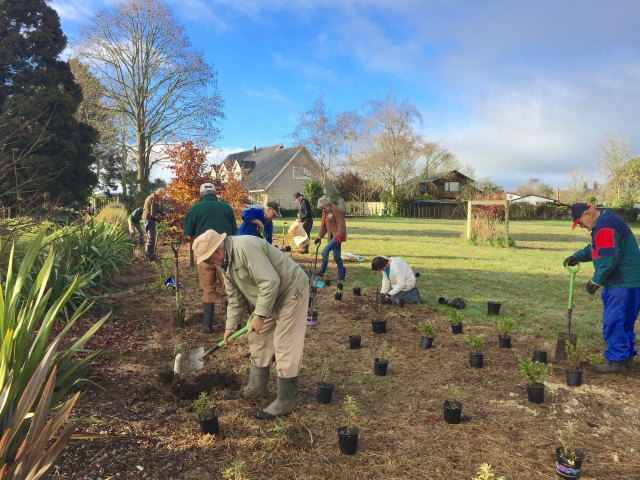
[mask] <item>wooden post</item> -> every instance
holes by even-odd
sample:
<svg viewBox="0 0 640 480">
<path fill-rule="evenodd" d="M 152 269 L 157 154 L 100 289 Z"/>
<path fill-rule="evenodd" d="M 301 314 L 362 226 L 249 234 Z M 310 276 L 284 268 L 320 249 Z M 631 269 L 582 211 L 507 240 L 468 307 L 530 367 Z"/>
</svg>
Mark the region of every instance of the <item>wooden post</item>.
<svg viewBox="0 0 640 480">
<path fill-rule="evenodd" d="M 507 199 L 505 202 L 505 232 L 506 248 L 509 248 L 509 219 L 510 207 L 510 203 Z"/>
<path fill-rule="evenodd" d="M 471 225 L 472 205 L 472 201 L 468 201 L 467 223 L 467 235 L 466 237 L 468 241 L 471 235 Z"/>
</svg>

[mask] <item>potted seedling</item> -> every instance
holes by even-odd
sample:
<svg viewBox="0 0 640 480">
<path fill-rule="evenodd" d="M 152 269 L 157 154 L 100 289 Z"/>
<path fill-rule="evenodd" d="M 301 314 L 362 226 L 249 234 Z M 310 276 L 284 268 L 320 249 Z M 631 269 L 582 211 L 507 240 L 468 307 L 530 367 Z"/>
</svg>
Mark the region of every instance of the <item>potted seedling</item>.
<svg viewBox="0 0 640 480">
<path fill-rule="evenodd" d="M 374 319 L 372 322 L 372 326 L 373 332 L 377 334 L 381 334 L 386 333 L 387 321 L 383 319 L 383 302 L 384 294 L 376 290 L 376 294 L 372 297 L 374 298 L 368 300 L 367 305 L 373 310 L 374 314 Z M 367 307 L 365 306 L 363 310 Z"/>
<path fill-rule="evenodd" d="M 477 477 L 472 480 L 495 480 L 505 480 L 504 477 L 495 478 L 495 474 L 493 472 L 490 464 L 485 463 L 480 466 L 480 469 L 477 473 L 478 477 Z"/>
<path fill-rule="evenodd" d="M 511 317 L 502 317 L 498 324 L 499 336 L 498 334 L 499 344 L 499 348 L 511 348 L 511 332 L 515 325 L 515 320 Z"/>
<path fill-rule="evenodd" d="M 361 335 L 363 328 L 358 321 L 356 324 L 348 329 L 349 341 L 349 349 L 360 349 L 361 345 Z"/>
<path fill-rule="evenodd" d="M 342 301 L 342 297 L 343 295 L 342 290 L 339 286 L 335 294 L 335 300 L 340 301 Z"/>
<path fill-rule="evenodd" d="M 329 359 L 325 359 L 322 367 L 320 372 L 321 376 L 321 379 L 319 383 L 317 383 L 317 402 L 323 404 L 328 404 L 331 402 L 332 394 L 334 389 L 334 385 L 332 383 L 328 383 L 330 373 L 329 366 Z"/>
<path fill-rule="evenodd" d="M 374 359 L 374 375 L 381 376 L 386 376 L 387 372 L 387 368 L 389 364 L 388 356 L 389 348 L 386 340 L 381 343 L 381 344 L 378 350 L 378 357 Z"/>
<path fill-rule="evenodd" d="M 463 328 L 462 321 L 463 323 L 463 315 L 460 310 L 455 309 L 451 309 L 447 311 L 447 315 L 450 317 L 451 323 L 452 332 L 457 335 L 462 334 Z"/>
<path fill-rule="evenodd" d="M 357 453 L 358 447 L 358 440 L 359 428 L 355 426 L 355 416 L 357 412 L 357 406 L 355 400 L 352 396 L 346 396 L 343 408 L 347 419 L 347 425 L 337 428 L 339 446 L 340 452 L 346 455 L 353 455 Z"/>
<path fill-rule="evenodd" d="M 230 468 L 224 470 L 222 478 L 226 480 L 251 480 L 245 475 L 245 462 L 241 460 L 236 460 L 232 462 L 232 463 Z"/>
<path fill-rule="evenodd" d="M 586 354 L 586 350 L 584 346 L 584 341 L 578 340 L 575 345 L 570 342 L 565 342 L 565 350 L 569 364 L 571 368 L 566 370 L 567 386 L 581 386 L 582 380 L 582 375 L 583 371 L 579 369 L 579 364 L 581 360 Z"/>
<path fill-rule="evenodd" d="M 527 384 L 527 389 L 529 402 L 539 404 L 544 402 L 544 383 L 546 375 L 552 365 L 538 362 L 529 362 L 525 360 L 524 361 L 520 355 L 518 357 L 521 369 L 521 373 Z"/>
<path fill-rule="evenodd" d="M 361 296 L 361 287 L 357 287 L 356 284 L 356 282 L 354 282 L 353 285 L 353 292 L 355 296 Z"/>
<path fill-rule="evenodd" d="M 461 389 L 457 387 L 450 387 L 449 395 L 447 399 L 444 403 L 444 419 L 446 423 L 451 424 L 459 424 L 461 420 L 461 413 L 463 405 L 460 401 L 463 393 Z"/>
<path fill-rule="evenodd" d="M 338 282 L 337 285 L 337 289 L 341 291 L 344 289 L 344 283 L 342 282 Z"/>
<path fill-rule="evenodd" d="M 483 343 L 482 336 L 472 337 L 468 335 L 465 335 L 464 340 L 472 348 L 472 352 L 470 354 L 470 363 L 471 367 L 476 368 L 483 368 L 483 354 L 481 351 L 483 347 Z"/>
<path fill-rule="evenodd" d="M 201 432 L 206 435 L 211 435 L 219 433 L 218 414 L 218 410 L 214 408 L 210 408 L 208 394 L 205 392 L 201 392 L 199 398 L 192 403 L 196 413 L 196 417 L 200 425 Z"/>
<path fill-rule="evenodd" d="M 556 471 L 559 476 L 564 479 L 575 479 L 580 477 L 582 464 L 585 458 L 585 454 L 577 450 L 577 445 L 575 427 L 576 421 L 567 421 L 565 430 L 559 430 L 558 433 L 561 446 L 556 448 Z"/>
<path fill-rule="evenodd" d="M 421 348 L 428 349 L 432 348 L 432 344 L 434 338 L 435 330 L 432 324 L 426 323 L 419 324 L 419 330 L 422 334 L 421 341 Z"/>
</svg>

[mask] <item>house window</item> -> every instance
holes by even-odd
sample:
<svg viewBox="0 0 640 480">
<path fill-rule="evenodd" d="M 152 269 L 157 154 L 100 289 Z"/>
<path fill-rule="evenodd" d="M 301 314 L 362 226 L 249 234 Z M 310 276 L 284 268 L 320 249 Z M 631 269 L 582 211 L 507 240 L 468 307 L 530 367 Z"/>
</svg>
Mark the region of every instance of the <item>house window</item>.
<svg viewBox="0 0 640 480">
<path fill-rule="evenodd" d="M 302 179 L 304 180 L 311 179 L 311 176 L 309 172 L 306 168 L 298 167 L 294 167 L 293 170 L 293 178 L 296 179 Z"/>
<path fill-rule="evenodd" d="M 460 183 L 458 182 L 445 182 L 445 191 L 450 192 L 459 192 L 460 190 Z"/>
</svg>

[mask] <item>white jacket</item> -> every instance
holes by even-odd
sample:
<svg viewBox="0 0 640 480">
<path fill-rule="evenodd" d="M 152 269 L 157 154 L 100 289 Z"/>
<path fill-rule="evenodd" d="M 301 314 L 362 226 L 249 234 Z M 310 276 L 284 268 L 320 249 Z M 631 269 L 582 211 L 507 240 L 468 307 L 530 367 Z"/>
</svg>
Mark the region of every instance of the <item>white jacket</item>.
<svg viewBox="0 0 640 480">
<path fill-rule="evenodd" d="M 415 276 L 412 270 L 406 262 L 400 258 L 394 257 L 390 257 L 391 262 L 389 276 L 388 278 L 385 271 L 382 271 L 383 278 L 382 283 L 381 292 L 395 295 L 402 291 L 409 291 L 415 287 Z"/>
</svg>

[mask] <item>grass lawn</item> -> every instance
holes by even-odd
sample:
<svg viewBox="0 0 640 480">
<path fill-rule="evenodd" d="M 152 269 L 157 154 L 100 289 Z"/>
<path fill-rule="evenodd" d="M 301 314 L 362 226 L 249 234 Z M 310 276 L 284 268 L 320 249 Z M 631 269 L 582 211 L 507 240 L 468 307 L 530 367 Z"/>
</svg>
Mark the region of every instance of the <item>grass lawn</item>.
<svg viewBox="0 0 640 480">
<path fill-rule="evenodd" d="M 557 331 L 565 331 L 570 276 L 562 267 L 563 259 L 590 243 L 590 234 L 584 229 L 572 230 L 570 221 L 524 221 L 510 222 L 510 230 L 518 248 L 469 247 L 460 240 L 466 225 L 465 221 L 393 218 L 349 218 L 347 222 L 348 240 L 343 246 L 343 251 L 363 255 L 366 260 L 360 264 L 347 262 L 348 271 L 346 285 L 351 286 L 354 282 L 368 289 L 374 289 L 381 284 L 381 274 L 370 270 L 370 260 L 377 255 L 402 257 L 417 272 L 422 273 L 417 285 L 429 305 L 437 304 L 438 297 L 462 297 L 468 306 L 464 311 L 467 321 L 484 321 L 495 320 L 486 315 L 488 301 L 502 301 L 502 313 L 515 317 L 517 324 L 516 331 L 526 331 L 550 338 L 557 336 Z M 584 288 L 594 272 L 592 264 L 585 263 L 576 277 L 572 326 L 572 332 L 577 333 L 592 346 L 602 346 L 602 303 L 599 297 L 601 290 L 591 297 Z M 291 223 L 294 219 L 277 219 L 273 233 L 281 233 L 283 222 Z M 336 277 L 335 264 L 330 260 L 329 272 L 332 277 Z M 312 235 L 318 232 L 320 221 L 316 218 Z M 634 224 L 633 231 L 640 236 L 640 226 Z"/>
</svg>

